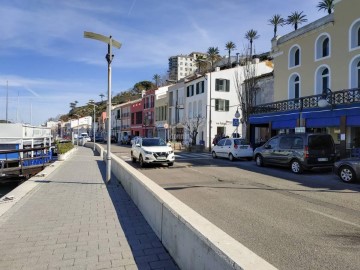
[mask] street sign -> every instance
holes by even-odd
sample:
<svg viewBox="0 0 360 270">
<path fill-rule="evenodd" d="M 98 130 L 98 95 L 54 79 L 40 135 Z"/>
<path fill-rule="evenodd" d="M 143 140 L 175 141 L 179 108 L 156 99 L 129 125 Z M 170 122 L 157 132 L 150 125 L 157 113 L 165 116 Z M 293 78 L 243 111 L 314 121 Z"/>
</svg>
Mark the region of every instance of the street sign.
<svg viewBox="0 0 360 270">
<path fill-rule="evenodd" d="M 233 118 L 233 126 L 237 126 L 235 127 L 239 126 L 239 119 L 237 118 Z"/>
</svg>

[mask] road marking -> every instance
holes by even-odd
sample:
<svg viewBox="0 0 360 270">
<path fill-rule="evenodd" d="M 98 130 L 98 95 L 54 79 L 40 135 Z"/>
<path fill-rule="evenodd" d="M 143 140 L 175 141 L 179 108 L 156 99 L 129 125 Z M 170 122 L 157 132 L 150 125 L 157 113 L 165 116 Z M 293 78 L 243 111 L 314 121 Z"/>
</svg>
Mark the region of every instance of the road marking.
<svg viewBox="0 0 360 270">
<path fill-rule="evenodd" d="M 343 220 L 341 219 L 328 214 L 322 213 L 322 212 L 311 209 L 305 209 L 312 212 L 313 212 L 332 219 L 346 224 L 354 226 L 358 228 L 360 228 L 360 225 L 349 221 Z"/>
</svg>

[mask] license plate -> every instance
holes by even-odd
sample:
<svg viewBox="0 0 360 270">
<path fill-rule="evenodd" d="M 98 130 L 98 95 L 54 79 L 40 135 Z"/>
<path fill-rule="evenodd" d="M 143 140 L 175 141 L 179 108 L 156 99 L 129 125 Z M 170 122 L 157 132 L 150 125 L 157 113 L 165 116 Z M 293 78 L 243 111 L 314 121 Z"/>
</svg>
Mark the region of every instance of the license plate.
<svg viewBox="0 0 360 270">
<path fill-rule="evenodd" d="M 324 161 L 328 161 L 328 158 L 318 158 L 318 161 L 323 162 Z"/>
<path fill-rule="evenodd" d="M 240 146 L 240 149 L 247 149 L 249 147 L 247 146 Z"/>
<path fill-rule="evenodd" d="M 156 159 L 161 160 L 166 160 L 166 158 L 164 157 L 159 157 Z"/>
</svg>

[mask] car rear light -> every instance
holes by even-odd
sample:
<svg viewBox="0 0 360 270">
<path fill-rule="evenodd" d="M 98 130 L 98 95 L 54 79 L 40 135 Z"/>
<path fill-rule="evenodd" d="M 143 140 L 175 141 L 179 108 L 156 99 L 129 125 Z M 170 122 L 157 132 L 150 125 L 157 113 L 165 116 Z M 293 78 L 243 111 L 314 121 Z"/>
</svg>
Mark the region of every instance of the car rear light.
<svg viewBox="0 0 360 270">
<path fill-rule="evenodd" d="M 237 149 L 238 147 L 238 145 L 236 144 L 234 144 L 234 149 Z"/>
<path fill-rule="evenodd" d="M 308 146 L 305 146 L 304 149 L 304 158 L 309 158 L 309 153 Z"/>
</svg>

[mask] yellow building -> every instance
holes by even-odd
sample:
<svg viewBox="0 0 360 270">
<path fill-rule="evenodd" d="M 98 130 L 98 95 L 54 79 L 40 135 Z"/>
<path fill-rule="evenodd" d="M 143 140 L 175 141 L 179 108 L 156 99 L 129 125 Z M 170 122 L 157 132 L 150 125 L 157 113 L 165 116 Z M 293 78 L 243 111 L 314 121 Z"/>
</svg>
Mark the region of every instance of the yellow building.
<svg viewBox="0 0 360 270">
<path fill-rule="evenodd" d="M 295 132 L 295 127 L 302 127 L 309 132 L 322 132 L 332 134 L 336 144 L 338 144 L 342 158 L 351 154 L 351 149 L 360 147 L 360 12 L 360 0 L 335 0 L 333 13 L 281 37 L 275 37 L 272 41 L 272 55 L 274 63 L 274 103 L 261 105 L 256 108 L 250 120 L 253 127 L 267 126 L 271 135 L 281 132 Z"/>
</svg>

